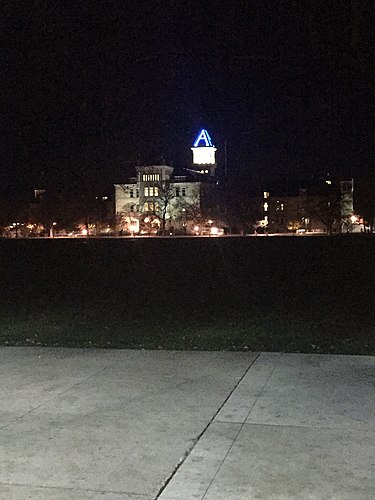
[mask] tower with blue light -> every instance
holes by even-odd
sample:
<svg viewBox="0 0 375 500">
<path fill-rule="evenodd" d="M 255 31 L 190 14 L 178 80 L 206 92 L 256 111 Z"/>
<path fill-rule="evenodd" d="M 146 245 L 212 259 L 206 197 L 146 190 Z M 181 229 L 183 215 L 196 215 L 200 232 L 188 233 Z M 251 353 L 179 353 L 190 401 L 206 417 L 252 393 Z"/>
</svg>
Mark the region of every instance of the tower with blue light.
<svg viewBox="0 0 375 500">
<path fill-rule="evenodd" d="M 206 172 L 213 176 L 215 175 L 215 170 L 217 165 L 216 160 L 215 154 L 217 150 L 212 143 L 210 135 L 206 129 L 202 129 L 198 134 L 194 142 L 192 149 L 193 155 L 193 165 L 194 169 Z"/>
</svg>

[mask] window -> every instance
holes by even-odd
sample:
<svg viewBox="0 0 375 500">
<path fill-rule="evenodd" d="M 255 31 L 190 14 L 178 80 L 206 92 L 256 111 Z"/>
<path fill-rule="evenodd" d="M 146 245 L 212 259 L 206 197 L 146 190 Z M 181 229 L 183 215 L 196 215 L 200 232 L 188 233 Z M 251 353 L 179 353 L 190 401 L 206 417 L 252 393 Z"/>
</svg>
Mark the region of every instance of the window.
<svg viewBox="0 0 375 500">
<path fill-rule="evenodd" d="M 139 190 L 137 187 L 136 192 L 136 197 L 139 198 Z"/>
<path fill-rule="evenodd" d="M 143 174 L 142 176 L 142 180 L 145 181 L 159 181 L 160 179 L 160 174 Z"/>
<path fill-rule="evenodd" d="M 186 188 L 184 187 L 182 187 L 182 196 L 186 196 Z"/>
<path fill-rule="evenodd" d="M 130 207 L 130 211 L 133 212 L 135 208 L 135 205 L 131 205 Z"/>
<path fill-rule="evenodd" d="M 144 191 L 144 196 L 147 197 L 156 197 L 160 194 L 159 193 L 158 187 L 154 186 L 145 186 Z"/>
<path fill-rule="evenodd" d="M 134 190 L 132 189 L 130 189 L 129 194 L 130 198 L 133 198 L 134 196 Z"/>
<path fill-rule="evenodd" d="M 284 209 L 284 205 L 282 202 L 280 206 L 281 211 L 285 210 Z"/>
<path fill-rule="evenodd" d="M 267 212 L 268 210 L 268 204 L 266 201 L 264 204 L 264 211 Z"/>
<path fill-rule="evenodd" d="M 147 212 L 148 212 L 149 208 L 149 206 L 148 202 L 145 202 L 144 205 L 144 211 Z"/>
<path fill-rule="evenodd" d="M 264 199 L 270 198 L 269 197 L 269 192 L 264 191 L 263 196 L 264 194 Z"/>
<path fill-rule="evenodd" d="M 180 195 L 180 187 L 176 187 L 176 197 L 179 197 Z"/>
</svg>

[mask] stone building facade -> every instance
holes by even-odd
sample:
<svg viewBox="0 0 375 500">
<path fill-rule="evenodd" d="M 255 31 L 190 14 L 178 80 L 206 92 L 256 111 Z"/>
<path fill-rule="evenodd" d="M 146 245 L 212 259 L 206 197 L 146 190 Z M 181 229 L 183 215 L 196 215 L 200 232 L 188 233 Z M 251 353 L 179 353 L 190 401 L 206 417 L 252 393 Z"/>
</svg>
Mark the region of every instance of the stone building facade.
<svg viewBox="0 0 375 500">
<path fill-rule="evenodd" d="M 206 230 L 216 231 L 218 202 L 217 198 L 216 157 L 216 149 L 212 142 L 207 130 L 202 129 L 198 135 L 192 147 L 193 160 L 190 168 L 176 168 L 161 161 L 157 164 L 140 166 L 135 167 L 136 175 L 123 184 L 115 184 L 115 207 L 117 222 L 117 229 L 124 234 L 200 234 Z"/>
<path fill-rule="evenodd" d="M 335 180 L 327 178 L 310 183 L 292 195 L 279 195 L 275 192 L 264 191 L 262 203 L 263 218 L 259 225 L 264 227 L 268 233 L 306 232 L 311 233 L 337 233 L 360 232 L 359 220 L 354 214 L 353 202 L 354 188 L 354 180 Z"/>
</svg>

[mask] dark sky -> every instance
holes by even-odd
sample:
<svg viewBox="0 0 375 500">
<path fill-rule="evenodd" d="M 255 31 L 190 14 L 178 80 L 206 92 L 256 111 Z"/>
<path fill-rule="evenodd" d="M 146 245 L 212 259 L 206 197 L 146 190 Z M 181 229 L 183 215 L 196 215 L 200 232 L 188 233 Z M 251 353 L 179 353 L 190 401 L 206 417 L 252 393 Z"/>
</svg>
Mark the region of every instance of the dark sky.
<svg viewBox="0 0 375 500">
<path fill-rule="evenodd" d="M 304 177 L 325 171 L 335 174 L 356 175 L 373 168 L 373 111 L 374 70 L 370 48 L 374 16 L 368 0 L 209 1 L 120 1 L 6 0 L 1 32 L 5 35 L 1 79 L 2 117 L 0 186 L 3 193 L 34 187 L 42 170 L 45 183 L 80 189 L 83 184 L 98 189 L 129 175 L 137 162 L 153 161 L 161 155 L 176 165 L 186 165 L 190 160 L 190 146 L 200 127 L 207 127 L 222 156 L 223 144 L 227 140 L 229 168 L 232 173 L 241 170 L 253 171 L 263 177 L 273 176 Z"/>
</svg>

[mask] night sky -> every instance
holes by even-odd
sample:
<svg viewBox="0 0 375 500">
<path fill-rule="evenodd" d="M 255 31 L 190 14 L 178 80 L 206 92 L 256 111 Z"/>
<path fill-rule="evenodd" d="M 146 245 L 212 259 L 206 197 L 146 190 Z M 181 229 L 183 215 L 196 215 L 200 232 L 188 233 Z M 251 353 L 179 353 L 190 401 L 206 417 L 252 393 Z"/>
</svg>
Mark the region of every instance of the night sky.
<svg viewBox="0 0 375 500">
<path fill-rule="evenodd" d="M 0 191 L 7 194 L 25 192 L 35 186 L 43 172 L 43 182 L 50 187 L 80 189 L 84 185 L 94 190 L 103 190 L 131 175 L 134 164 L 154 161 L 162 156 L 182 167 L 190 162 L 190 146 L 200 128 L 206 126 L 219 150 L 219 162 L 223 159 L 223 144 L 227 141 L 229 172 L 233 175 L 240 171 L 254 172 L 262 178 L 276 176 L 297 179 L 329 171 L 334 175 L 360 175 L 373 169 L 374 66 L 371 52 L 374 15 L 368 0 L 210 1 L 90 1 L 36 0 L 32 1 L 6 0 L 1 32 L 5 37 L 2 54 L 1 102 L 2 112 Z"/>
</svg>

